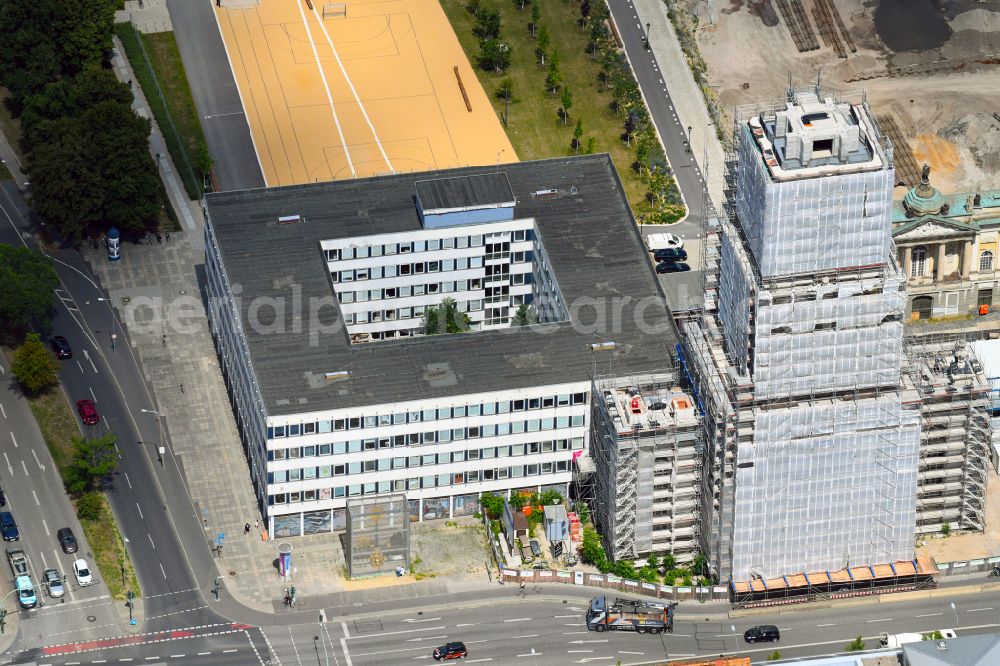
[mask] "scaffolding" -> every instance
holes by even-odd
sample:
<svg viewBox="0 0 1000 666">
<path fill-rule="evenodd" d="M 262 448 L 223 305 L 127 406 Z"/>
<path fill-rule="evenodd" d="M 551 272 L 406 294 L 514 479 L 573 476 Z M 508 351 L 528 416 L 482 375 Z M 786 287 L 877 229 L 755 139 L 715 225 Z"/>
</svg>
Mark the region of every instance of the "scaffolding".
<svg viewBox="0 0 1000 666">
<path fill-rule="evenodd" d="M 677 371 L 662 371 L 624 377 L 596 377 L 592 387 L 594 397 L 591 453 L 596 467 L 594 489 L 593 514 L 604 537 L 606 553 L 613 559 L 636 559 L 652 554 L 673 553 L 679 562 L 691 561 L 699 549 L 701 448 L 702 427 L 693 400 L 683 389 Z"/>
<path fill-rule="evenodd" d="M 366 577 L 391 573 L 401 568 L 408 571 L 410 564 L 410 523 L 408 503 L 403 493 L 377 497 L 349 498 L 347 502 L 346 558 L 349 578 Z"/>
</svg>

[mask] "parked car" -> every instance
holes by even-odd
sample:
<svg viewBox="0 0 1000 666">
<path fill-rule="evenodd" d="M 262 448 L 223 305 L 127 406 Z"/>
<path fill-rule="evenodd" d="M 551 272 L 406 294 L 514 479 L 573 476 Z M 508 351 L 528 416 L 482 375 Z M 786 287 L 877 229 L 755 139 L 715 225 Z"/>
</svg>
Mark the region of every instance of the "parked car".
<svg viewBox="0 0 1000 666">
<path fill-rule="evenodd" d="M 20 541 L 19 529 L 11 512 L 0 512 L 0 533 L 4 541 Z"/>
<path fill-rule="evenodd" d="M 657 262 L 674 261 L 672 262 L 682 261 L 686 261 L 688 257 L 686 250 L 679 248 L 667 248 L 654 251 L 654 260 Z"/>
<path fill-rule="evenodd" d="M 751 628 L 744 632 L 744 640 L 749 643 L 768 642 L 778 642 L 780 639 L 780 633 L 777 627 L 773 625 L 760 625 Z"/>
<path fill-rule="evenodd" d="M 85 425 L 96 425 L 99 421 L 99 416 L 93 401 L 88 399 L 87 399 L 77 401 L 76 405 L 81 418 Z"/>
<path fill-rule="evenodd" d="M 680 262 L 665 262 L 656 264 L 656 272 L 659 274 L 664 274 L 680 272 L 686 272 L 691 270 L 688 264 Z"/>
<path fill-rule="evenodd" d="M 647 235 L 646 242 L 647 248 L 652 252 L 666 248 L 683 248 L 683 239 L 672 233 L 655 233 Z"/>
<path fill-rule="evenodd" d="M 23 609 L 29 609 L 34 608 L 37 604 L 37 598 L 29 576 L 18 576 L 16 579 L 16 587 L 18 594 L 19 603 Z"/>
<path fill-rule="evenodd" d="M 47 569 L 43 572 L 42 581 L 47 588 L 50 597 L 55 598 L 59 598 L 64 596 L 65 590 L 62 578 L 58 571 L 54 569 Z"/>
<path fill-rule="evenodd" d="M 58 359 L 67 359 L 72 358 L 72 350 L 66 338 L 62 336 L 55 336 L 50 339 L 50 345 L 53 351 L 56 355 Z"/>
<path fill-rule="evenodd" d="M 77 552 L 78 548 L 78 543 L 70 527 L 59 528 L 57 533 L 57 537 L 63 552 L 69 554 Z"/>
<path fill-rule="evenodd" d="M 542 554 L 539 542 L 533 539 L 529 541 L 529 546 L 532 554 L 534 558 L 539 558 Z"/>
<path fill-rule="evenodd" d="M 93 584 L 93 578 L 87 562 L 83 559 L 79 559 L 73 562 L 73 569 L 78 585 L 82 587 Z"/>
<path fill-rule="evenodd" d="M 464 643 L 460 642 L 450 642 L 448 644 L 435 648 L 432 655 L 435 660 L 447 660 L 464 658 L 468 656 L 468 652 Z"/>
</svg>

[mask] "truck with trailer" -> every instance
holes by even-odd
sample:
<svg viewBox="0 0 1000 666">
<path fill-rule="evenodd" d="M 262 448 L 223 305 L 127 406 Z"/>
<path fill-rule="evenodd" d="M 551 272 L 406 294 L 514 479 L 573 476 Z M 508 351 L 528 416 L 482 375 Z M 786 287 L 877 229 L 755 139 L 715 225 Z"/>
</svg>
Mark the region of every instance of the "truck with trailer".
<svg viewBox="0 0 1000 666">
<path fill-rule="evenodd" d="M 7 557 L 13 576 L 15 579 L 21 576 L 30 576 L 28 561 L 23 549 L 7 549 Z"/>
<path fill-rule="evenodd" d="M 677 604 L 615 598 L 612 602 L 604 595 L 592 599 L 586 615 L 587 630 L 599 632 L 608 631 L 633 631 L 640 633 L 658 634 L 662 632 L 673 633 L 674 612 Z"/>
</svg>

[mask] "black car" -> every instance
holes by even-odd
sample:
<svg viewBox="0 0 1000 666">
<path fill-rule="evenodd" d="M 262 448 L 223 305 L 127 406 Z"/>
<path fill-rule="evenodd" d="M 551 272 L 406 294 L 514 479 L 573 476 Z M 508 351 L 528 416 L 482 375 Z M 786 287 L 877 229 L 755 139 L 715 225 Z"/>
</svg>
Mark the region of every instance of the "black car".
<svg viewBox="0 0 1000 666">
<path fill-rule="evenodd" d="M 78 548 L 78 544 L 74 534 L 69 527 L 59 528 L 57 533 L 57 537 L 63 551 L 68 554 L 77 552 Z"/>
<path fill-rule="evenodd" d="M 691 270 L 688 264 L 681 262 L 664 262 L 656 264 L 656 272 L 659 274 L 663 274 L 681 272 L 686 272 Z"/>
<path fill-rule="evenodd" d="M 778 642 L 780 639 L 780 634 L 778 628 L 773 625 L 760 625 L 748 629 L 744 634 L 745 641 L 749 643 L 768 642 Z"/>
<path fill-rule="evenodd" d="M 55 336 L 51 338 L 50 343 L 51 348 L 59 359 L 67 359 L 72 358 L 72 350 L 67 340 L 62 336 Z"/>
<path fill-rule="evenodd" d="M 432 655 L 435 660 L 442 660 L 458 659 L 467 657 L 468 652 L 463 642 L 452 642 L 445 645 L 435 648 Z"/>
<path fill-rule="evenodd" d="M 20 537 L 18 528 L 11 512 L 0 512 L 0 533 L 4 541 L 18 541 Z"/>
<path fill-rule="evenodd" d="M 682 248 L 665 248 L 654 251 L 654 260 L 658 262 L 663 262 L 670 261 L 674 262 L 687 260 L 688 256 L 686 251 Z"/>
</svg>

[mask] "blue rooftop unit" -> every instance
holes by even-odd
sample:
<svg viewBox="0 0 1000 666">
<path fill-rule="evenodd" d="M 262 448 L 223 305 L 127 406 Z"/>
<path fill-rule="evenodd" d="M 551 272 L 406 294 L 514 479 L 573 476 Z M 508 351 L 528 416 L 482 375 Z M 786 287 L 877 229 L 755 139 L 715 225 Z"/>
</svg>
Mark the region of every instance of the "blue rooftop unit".
<svg viewBox="0 0 1000 666">
<path fill-rule="evenodd" d="M 513 220 L 516 201 L 506 173 L 499 172 L 421 181 L 415 183 L 417 208 L 424 229 L 434 229 L 465 225 L 497 222 Z"/>
</svg>

